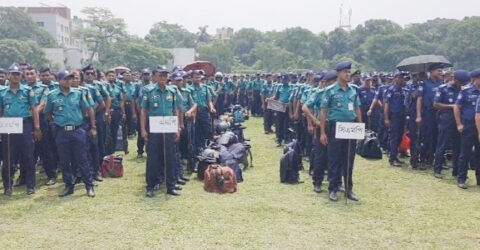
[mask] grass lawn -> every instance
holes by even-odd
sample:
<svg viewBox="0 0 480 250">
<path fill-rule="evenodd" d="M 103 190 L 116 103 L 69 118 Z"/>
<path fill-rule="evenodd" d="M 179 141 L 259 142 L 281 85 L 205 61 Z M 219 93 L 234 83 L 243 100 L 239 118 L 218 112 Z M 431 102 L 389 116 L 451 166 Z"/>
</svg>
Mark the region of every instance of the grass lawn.
<svg viewBox="0 0 480 250">
<path fill-rule="evenodd" d="M 399 168 L 390 167 L 385 159 L 380 161 L 367 161 L 357 156 L 354 173 L 354 190 L 361 198 L 360 202 L 344 202 L 343 198 L 334 203 L 328 201 L 327 192 L 317 194 L 313 192 L 311 181 L 306 171 L 301 173 L 303 184 L 287 185 L 279 183 L 279 161 L 281 150 L 275 147 L 274 135 L 264 135 L 260 118 L 252 118 L 247 124 L 246 136 L 252 139 L 254 158 L 254 167 L 244 172 L 244 182 L 240 184 L 238 193 L 222 195 L 203 192 L 203 183 L 193 178 L 185 187 L 180 197 L 166 196 L 164 187 L 152 198 L 145 198 L 145 164 L 136 161 L 135 141 L 130 141 L 130 154 L 125 158 L 125 178 L 104 180 L 96 190 L 97 198 L 87 198 L 84 186 L 77 186 L 75 195 L 65 198 L 58 198 L 57 194 L 63 189 L 63 183 L 50 187 L 43 186 L 45 178 L 38 180 L 37 193 L 26 197 L 24 187 L 15 189 L 12 197 L 0 196 L 0 249 L 146 249 L 231 249 L 235 248 L 256 249 L 480 249 L 480 187 L 473 185 L 474 173 L 469 172 L 471 187 L 466 190 L 458 189 L 450 172 L 441 180 L 433 178 L 432 171 L 414 171 L 407 167 Z"/>
</svg>

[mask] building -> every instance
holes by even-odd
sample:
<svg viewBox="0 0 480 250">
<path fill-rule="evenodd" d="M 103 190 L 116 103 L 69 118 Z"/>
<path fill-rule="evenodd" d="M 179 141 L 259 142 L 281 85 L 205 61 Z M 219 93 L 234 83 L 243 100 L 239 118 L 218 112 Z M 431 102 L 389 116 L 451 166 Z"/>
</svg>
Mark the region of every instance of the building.
<svg viewBox="0 0 480 250">
<path fill-rule="evenodd" d="M 219 28 L 216 30 L 215 39 L 216 40 L 221 42 L 224 43 L 228 41 L 232 38 L 233 34 L 233 28 L 227 27 L 222 27 L 224 28 Z"/>
<path fill-rule="evenodd" d="M 75 16 L 72 20 L 70 8 L 64 7 L 22 7 L 21 9 L 40 27 L 49 33 L 56 41 L 60 48 L 45 48 L 44 50 L 48 59 L 52 62 L 51 67 L 59 69 L 66 68 L 81 68 L 84 63 L 89 59 L 91 54 L 88 50 L 87 46 L 82 40 L 74 38 L 72 35 L 75 29 L 82 28 L 83 24 L 82 20 Z M 98 57 L 94 57 L 95 61 Z"/>
<path fill-rule="evenodd" d="M 173 59 L 168 62 L 168 66 L 171 68 L 176 65 L 180 65 L 180 66 L 184 67 L 189 64 L 193 63 L 196 59 L 196 53 L 194 48 L 175 48 L 171 49 L 167 49 L 172 54 L 173 58 Z"/>
</svg>

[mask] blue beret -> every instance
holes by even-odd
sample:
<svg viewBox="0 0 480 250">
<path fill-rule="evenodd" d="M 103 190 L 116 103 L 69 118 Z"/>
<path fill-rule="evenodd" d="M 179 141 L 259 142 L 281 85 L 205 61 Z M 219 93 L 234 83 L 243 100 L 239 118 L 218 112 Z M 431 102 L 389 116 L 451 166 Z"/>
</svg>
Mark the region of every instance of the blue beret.
<svg viewBox="0 0 480 250">
<path fill-rule="evenodd" d="M 182 73 L 178 72 L 176 72 L 172 74 L 172 79 L 175 80 L 183 80 L 183 78 Z"/>
<path fill-rule="evenodd" d="M 337 72 L 347 69 L 351 69 L 352 63 L 349 61 L 343 61 L 345 62 L 341 62 L 337 64 L 335 69 Z"/>
<path fill-rule="evenodd" d="M 288 81 L 289 79 L 289 75 L 287 74 L 282 74 L 281 76 L 281 80 L 284 81 Z"/>
<path fill-rule="evenodd" d="M 471 78 L 476 78 L 480 77 L 480 68 L 476 69 L 471 72 L 470 73 Z"/>
<path fill-rule="evenodd" d="M 58 80 L 62 80 L 73 77 L 73 75 L 66 70 L 63 70 L 59 72 L 58 71 L 57 76 L 56 74 Z"/>
<path fill-rule="evenodd" d="M 328 71 L 330 72 L 325 73 L 323 79 L 323 80 L 327 81 L 336 80 L 337 78 L 337 73 L 333 71 Z"/>
<path fill-rule="evenodd" d="M 470 72 L 466 71 L 467 70 L 463 70 L 459 69 L 461 70 L 456 70 L 454 73 L 455 80 L 459 81 L 461 83 L 466 83 L 470 81 Z"/>
<path fill-rule="evenodd" d="M 322 80 L 323 80 L 324 76 L 324 73 L 322 72 L 317 73 L 314 77 L 314 82 L 318 83 L 319 82 Z"/>
</svg>

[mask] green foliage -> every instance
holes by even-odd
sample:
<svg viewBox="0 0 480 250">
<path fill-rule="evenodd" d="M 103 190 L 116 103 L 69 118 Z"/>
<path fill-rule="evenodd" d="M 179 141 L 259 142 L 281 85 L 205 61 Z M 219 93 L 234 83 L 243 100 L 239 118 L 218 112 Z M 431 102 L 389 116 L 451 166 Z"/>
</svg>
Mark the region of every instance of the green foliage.
<svg viewBox="0 0 480 250">
<path fill-rule="evenodd" d="M 14 39 L 0 39 L 0 66 L 6 68 L 14 62 L 20 63 L 22 62 L 26 62 L 35 67 L 40 67 L 48 64 L 49 63 L 45 56 L 44 52 L 35 41 L 25 41 Z"/>
<path fill-rule="evenodd" d="M 170 24 L 163 21 L 154 24 L 145 38 L 144 39 L 161 48 L 191 48 L 196 46 L 197 35 L 191 33 L 182 26 L 177 24 Z M 200 35 L 202 39 L 208 41 L 207 33 L 201 33 Z"/>
<path fill-rule="evenodd" d="M 0 39 L 8 39 L 27 40 L 31 40 L 37 42 L 39 46 L 43 47 L 52 48 L 56 46 L 55 40 L 45 31 L 38 27 L 38 25 L 26 14 L 19 9 L 14 7 L 0 7 Z"/>
<path fill-rule="evenodd" d="M 108 68 L 116 66 L 121 65 L 128 67 L 133 70 L 141 70 L 145 68 L 153 68 L 159 65 L 163 65 L 167 64 L 168 60 L 172 59 L 172 55 L 168 50 L 157 47 L 148 42 L 147 42 L 142 39 L 128 39 L 115 43 L 110 52 L 111 56 L 107 56 L 109 59 L 106 65 Z"/>
<path fill-rule="evenodd" d="M 254 53 L 258 59 L 256 63 L 254 68 L 271 72 L 276 71 L 282 71 L 290 69 L 295 67 L 295 55 L 291 52 L 278 46 L 266 43 L 259 43 L 254 49 Z"/>
<path fill-rule="evenodd" d="M 82 13 L 86 15 L 85 23 L 87 24 L 87 28 L 82 28 L 75 31 L 74 35 L 79 38 L 83 39 L 88 45 L 90 52 L 92 52 L 91 56 L 89 60 L 91 62 L 95 54 L 99 54 L 99 62 L 103 65 L 108 65 L 109 58 L 105 56 L 108 55 L 108 51 L 111 50 L 114 43 L 127 37 L 126 26 L 124 20 L 120 18 L 116 18 L 110 10 L 105 8 L 91 7 L 82 9 Z"/>
<path fill-rule="evenodd" d="M 444 44 L 440 47 L 439 51 L 449 57 L 457 68 L 471 69 L 478 68 L 480 65 L 480 17 L 469 17 L 471 18 L 466 18 L 460 22 L 455 23 L 449 27 Z"/>
<path fill-rule="evenodd" d="M 199 56 L 199 60 L 203 60 L 212 62 L 216 67 L 217 71 L 226 72 L 231 72 L 232 67 L 234 63 L 234 55 L 230 45 L 228 44 L 224 44 L 220 42 L 216 42 L 209 44 L 201 44 L 197 49 Z"/>
</svg>

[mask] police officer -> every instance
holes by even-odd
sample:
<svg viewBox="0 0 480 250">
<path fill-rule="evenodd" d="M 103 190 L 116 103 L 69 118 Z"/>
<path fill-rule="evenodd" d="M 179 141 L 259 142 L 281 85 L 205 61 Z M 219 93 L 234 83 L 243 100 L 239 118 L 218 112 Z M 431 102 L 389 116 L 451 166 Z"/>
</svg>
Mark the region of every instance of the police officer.
<svg viewBox="0 0 480 250">
<path fill-rule="evenodd" d="M 457 176 L 458 162 L 460 151 L 460 135 L 457 130 L 454 117 L 453 110 L 457 98 L 462 86 L 470 81 L 470 72 L 463 70 L 456 70 L 453 75 L 454 75 L 450 82 L 445 83 L 438 88 L 434 98 L 434 106 L 438 111 L 438 116 L 437 120 L 438 126 L 438 130 L 437 145 L 435 153 L 434 170 L 434 176 L 437 178 L 442 178 L 441 171 L 445 160 L 444 156 L 447 149 L 451 147 L 453 152 L 452 156 L 453 175 Z"/>
<path fill-rule="evenodd" d="M 216 111 L 213 105 L 212 98 L 212 94 L 209 89 L 206 85 L 201 83 L 202 75 L 199 71 L 193 71 L 192 74 L 193 79 L 193 84 L 191 88 L 192 95 L 194 102 L 198 105 L 195 126 L 195 145 L 197 149 L 203 148 L 207 139 L 212 139 L 213 134 L 212 129 L 210 125 L 210 113 L 214 114 Z"/>
<path fill-rule="evenodd" d="M 356 201 L 360 200 L 353 192 L 353 188 L 352 173 L 355 154 L 356 140 L 343 140 L 335 138 L 336 122 L 362 122 L 359 97 L 356 88 L 349 84 L 351 76 L 350 70 L 351 68 L 351 62 L 341 62 L 336 67 L 338 81 L 326 89 L 321 107 L 321 121 L 320 119 L 321 134 L 320 138 L 323 145 L 328 145 L 328 161 L 329 199 L 332 201 L 338 201 L 337 193 L 341 184 L 342 171 L 348 177 L 345 184 L 346 194 L 347 198 Z M 345 158 L 345 152 L 350 152 L 349 156 Z M 328 121 L 328 130 L 327 127 L 327 119 Z"/>
<path fill-rule="evenodd" d="M 267 102 L 266 100 L 272 96 L 273 92 L 273 87 L 272 76 L 271 74 L 267 74 L 266 79 L 266 84 L 263 85 L 263 88 L 261 92 L 262 104 L 262 108 L 264 117 L 264 124 L 263 122 L 264 128 L 264 133 L 267 134 L 272 133 L 273 117 L 273 111 L 269 109 L 267 109 Z"/>
<path fill-rule="evenodd" d="M 7 77 L 6 77 L 7 75 L 5 69 L 1 68 L 0 69 L 0 86 L 4 86 L 6 85 Z"/>
<path fill-rule="evenodd" d="M 141 137 L 140 119 L 141 101 L 141 97 L 146 86 L 153 84 L 151 81 L 151 74 L 149 69 L 143 69 L 141 75 L 141 82 L 135 85 L 135 90 L 133 96 L 133 100 L 132 104 L 136 107 L 134 107 L 136 113 L 137 121 L 137 132 L 139 136 L 137 136 L 137 159 L 139 160 L 143 159 L 144 148 L 145 146 L 145 142 L 142 136 Z"/>
<path fill-rule="evenodd" d="M 365 121 L 366 123 L 366 127 L 374 131 L 377 131 L 378 123 L 371 121 L 377 121 L 378 119 L 378 112 L 376 113 L 372 113 L 372 116 L 368 117 L 367 113 L 372 103 L 375 96 L 375 90 L 376 90 L 372 85 L 372 79 L 370 76 L 366 76 L 365 80 L 364 80 L 363 84 L 359 85 L 359 96 L 361 104 L 362 117 L 369 118 Z M 356 84 L 354 79 L 353 84 Z"/>
<path fill-rule="evenodd" d="M 158 116 L 177 116 L 180 121 L 181 111 L 179 102 L 177 101 L 179 97 L 176 91 L 167 86 L 168 76 L 168 70 L 163 67 L 157 67 L 153 73 L 154 80 L 156 84 L 150 85 L 146 88 L 141 100 L 141 116 L 140 120 L 143 140 L 148 141 L 147 146 L 146 180 L 147 184 L 146 189 L 146 197 L 153 197 L 153 193 L 154 187 L 157 183 L 159 176 L 164 175 L 167 188 L 167 194 L 177 196 L 181 194 L 176 191 L 175 166 L 175 147 L 171 146 L 180 139 L 181 128 L 179 123 L 178 132 L 174 134 L 165 134 L 151 133 L 146 129 L 147 117 Z"/>
<path fill-rule="evenodd" d="M 289 74 L 282 74 L 281 79 L 282 83 L 279 83 L 274 93 L 271 98 L 280 102 L 287 106 L 285 112 L 276 111 L 276 131 L 275 129 L 277 140 L 277 147 L 281 146 L 283 141 L 287 141 L 288 139 L 289 112 L 290 107 L 288 106 L 289 104 L 290 96 L 292 92 L 292 87 L 289 83 Z"/>
<path fill-rule="evenodd" d="M 87 192 L 87 196 L 91 197 L 95 196 L 93 185 L 92 170 L 87 159 L 87 133 L 83 126 L 83 112 L 88 113 L 90 128 L 90 132 L 92 136 L 96 136 L 96 130 L 95 115 L 85 94 L 78 88 L 71 88 L 73 75 L 66 71 L 62 71 L 58 73 L 57 78 L 60 82 L 60 88 L 53 91 L 48 95 L 44 113 L 50 116 L 53 116 L 53 120 L 56 126 L 56 142 L 59 155 L 59 165 L 62 171 L 63 180 L 65 184 L 65 189 L 58 196 L 63 197 L 73 194 L 74 190 L 74 186 L 73 173 L 72 169 L 74 166 L 78 167 L 85 185 Z"/>
<path fill-rule="evenodd" d="M 404 101 L 405 101 L 404 88 L 405 84 L 404 77 L 406 74 L 402 72 L 395 73 L 395 84 L 387 89 L 385 93 L 384 104 L 384 119 L 385 125 L 389 130 L 390 134 L 389 139 L 389 146 L 390 150 L 389 155 L 389 162 L 391 166 L 400 167 L 403 163 L 398 158 L 398 148 L 401 143 L 404 130 L 405 120 L 405 108 Z"/>
<path fill-rule="evenodd" d="M 263 87 L 264 83 L 265 82 L 261 79 L 261 75 L 260 73 L 256 73 L 255 78 L 252 82 L 253 103 L 252 108 L 252 115 L 261 116 L 263 115 L 261 99 L 261 97 L 260 93 Z"/>
<path fill-rule="evenodd" d="M 100 93 L 103 99 L 105 105 L 105 109 L 97 109 L 95 115 L 96 124 L 99 156 L 99 160 L 98 164 L 101 164 L 106 153 L 105 145 L 106 133 L 106 125 L 110 120 L 110 112 L 106 112 L 110 110 L 111 104 L 110 92 L 109 92 L 105 83 L 96 80 L 96 70 L 91 64 L 82 69 L 83 75 L 83 79 L 85 83 L 85 86 L 92 86 L 96 88 Z"/>
<path fill-rule="evenodd" d="M 417 124 L 421 124 L 420 127 L 424 147 L 422 150 L 422 159 L 427 165 L 431 165 L 433 162 L 433 156 L 436 148 L 437 126 L 435 119 L 437 113 L 433 106 L 433 101 L 436 89 L 442 84 L 443 64 L 439 63 L 436 63 L 429 66 L 428 69 L 430 73 L 430 77 L 424 81 L 423 85 L 419 86 L 418 90 L 417 109 L 417 116 L 416 120 Z"/>
<path fill-rule="evenodd" d="M 417 112 L 417 106 L 418 90 L 419 86 L 423 85 L 423 81 L 425 78 L 425 72 L 417 72 L 412 74 L 414 78 L 405 86 L 405 103 L 407 115 L 407 127 L 409 135 L 410 141 L 410 164 L 413 169 L 424 169 L 423 164 L 418 167 L 419 159 L 419 152 L 420 148 L 418 144 L 419 144 L 420 140 L 420 132 L 418 126 L 416 122 Z"/>
<path fill-rule="evenodd" d="M 246 82 L 245 77 L 242 73 L 242 75 L 240 75 L 239 80 L 237 86 L 237 91 L 238 95 L 237 98 L 238 102 L 242 107 L 247 108 L 248 99 L 247 98 L 247 80 Z"/>
<path fill-rule="evenodd" d="M 107 88 L 109 90 L 111 99 L 111 107 L 109 116 L 111 117 L 110 128 L 110 136 L 111 140 L 108 148 L 106 148 L 106 154 L 109 155 L 114 153 L 116 149 L 117 137 L 119 127 L 122 121 L 125 121 L 126 117 L 123 97 L 125 93 L 124 93 L 123 89 L 119 87 L 116 83 L 116 76 L 114 70 L 108 70 L 105 75 L 108 83 Z"/>
<path fill-rule="evenodd" d="M 320 142 L 320 136 L 321 104 L 327 87 L 334 83 L 337 78 L 336 72 L 326 72 L 328 73 L 322 74 L 315 78 L 316 81 L 320 81 L 324 80 L 324 85 L 314 89 L 306 102 L 302 108 L 309 122 L 314 128 L 312 143 L 312 148 L 310 164 L 311 171 L 314 188 L 314 192 L 318 193 L 322 192 L 322 183 L 324 179 L 325 171 L 328 166 L 327 147 Z"/>
<path fill-rule="evenodd" d="M 136 128 L 136 113 L 134 109 L 134 105 L 132 105 L 133 96 L 135 91 L 135 87 L 136 87 L 133 81 L 131 72 L 130 71 L 126 71 L 122 73 L 123 79 L 123 88 L 125 93 L 124 95 L 125 105 L 126 121 L 126 125 L 127 129 L 126 129 L 128 137 L 130 138 L 134 136 Z"/>
<path fill-rule="evenodd" d="M 375 87 L 375 84 L 373 85 L 376 89 L 375 96 L 369 109 L 367 112 L 367 116 L 368 116 L 372 119 L 372 123 L 378 123 L 378 130 L 376 131 L 378 135 L 380 145 L 384 152 L 387 152 L 389 147 L 388 144 L 388 130 L 385 126 L 384 119 L 384 109 L 383 105 L 384 95 L 387 89 L 391 86 L 390 84 L 376 85 L 380 87 Z M 378 80 L 378 74 L 376 74 L 376 78 L 372 78 Z M 377 105 L 379 108 L 377 109 Z M 378 118 L 378 120 L 375 119 Z"/>
<path fill-rule="evenodd" d="M 473 79 L 472 83 L 470 86 L 463 88 L 457 98 L 454 108 L 454 113 L 457 129 L 461 135 L 461 148 L 458 166 L 457 181 L 457 186 L 463 189 L 467 189 L 468 187 L 466 183 L 468 171 L 468 165 L 473 152 L 474 162 L 478 165 L 480 161 L 480 145 L 475 119 L 480 109 L 478 100 L 480 96 L 480 71 L 476 70 L 470 74 Z M 477 185 L 480 176 L 478 167 L 476 167 Z"/>
<path fill-rule="evenodd" d="M 35 193 L 35 165 L 33 156 L 34 146 L 34 141 L 40 141 L 42 136 L 40 128 L 39 115 L 36 107 L 38 103 L 35 93 L 29 86 L 21 85 L 22 72 L 18 64 L 12 64 L 8 70 L 9 85 L 4 90 L 0 92 L 0 116 L 7 117 L 12 117 L 23 118 L 23 134 L 2 135 L 3 147 L 3 159 L 8 161 L 2 166 L 2 176 L 4 188 L 4 194 L 8 196 L 12 195 L 12 188 L 14 173 L 12 169 L 12 162 L 19 162 L 21 169 L 25 170 L 26 194 L 30 195 Z"/>
</svg>

